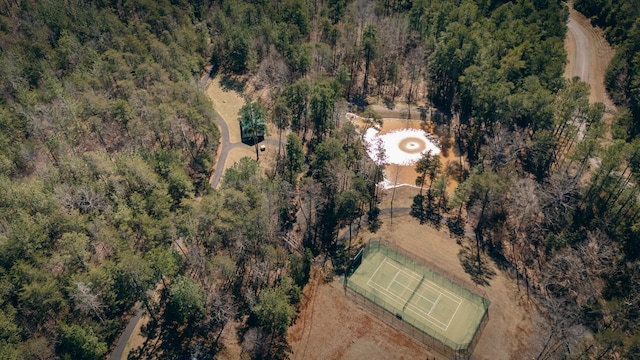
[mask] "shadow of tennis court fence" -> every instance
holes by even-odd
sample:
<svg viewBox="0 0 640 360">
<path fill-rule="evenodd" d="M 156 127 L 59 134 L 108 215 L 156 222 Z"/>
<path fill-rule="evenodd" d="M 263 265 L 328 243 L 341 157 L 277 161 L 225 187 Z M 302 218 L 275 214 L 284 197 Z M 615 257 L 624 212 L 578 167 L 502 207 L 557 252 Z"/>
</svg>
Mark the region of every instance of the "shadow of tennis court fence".
<svg viewBox="0 0 640 360">
<path fill-rule="evenodd" d="M 365 308 L 390 325 L 406 333 L 441 354 L 452 359 L 470 359 L 474 348 L 488 320 L 490 301 L 484 297 L 476 294 L 420 263 L 409 254 L 402 250 L 388 243 L 377 240 L 371 240 L 354 258 L 347 270 L 344 281 L 346 295 L 355 302 Z M 477 326 L 470 342 L 465 344 L 457 344 L 428 326 L 387 310 L 394 307 L 371 291 L 348 279 L 356 271 L 364 258 L 373 253 L 381 252 L 387 257 L 394 260 L 417 273 L 422 274 L 431 281 L 445 289 L 450 290 L 462 298 L 483 308 L 484 312 L 480 321 Z"/>
</svg>

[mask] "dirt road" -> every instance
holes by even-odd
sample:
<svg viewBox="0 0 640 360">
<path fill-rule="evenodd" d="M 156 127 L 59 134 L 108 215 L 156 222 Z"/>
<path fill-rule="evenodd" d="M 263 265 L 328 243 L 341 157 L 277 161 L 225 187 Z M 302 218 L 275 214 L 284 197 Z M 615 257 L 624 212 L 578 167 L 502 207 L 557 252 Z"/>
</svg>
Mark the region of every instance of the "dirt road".
<svg viewBox="0 0 640 360">
<path fill-rule="evenodd" d="M 575 50 L 573 61 L 572 72 L 573 77 L 577 76 L 585 82 L 589 82 L 589 67 L 590 63 L 589 59 L 591 52 L 589 41 L 582 26 L 576 22 L 573 18 L 569 18 L 567 25 L 568 31 L 568 37 L 572 38 L 574 44 Z"/>
<path fill-rule="evenodd" d="M 567 24 L 568 31 L 565 46 L 568 57 L 568 61 L 565 73 L 566 78 L 577 76 L 591 85 L 590 102 L 602 102 L 606 104 L 608 109 L 616 109 L 607 95 L 604 85 L 604 76 L 607 67 L 614 54 L 614 50 L 608 45 L 601 29 L 594 28 L 584 16 L 571 8 L 569 20 Z M 224 170 L 228 152 L 235 149 L 239 149 L 244 146 L 235 138 L 235 134 L 231 136 L 227 124 L 228 120 L 218 112 L 220 107 L 216 107 L 216 117 L 221 129 L 221 143 L 218 160 L 211 183 L 212 188 L 217 187 Z M 141 311 L 138 309 L 120 338 L 118 344 L 111 355 L 110 359 L 115 360 L 120 359 L 125 346 L 139 319 Z M 205 84 L 210 80 L 207 75 L 200 80 Z M 267 139 L 267 143 L 271 145 L 278 143 L 272 139 Z"/>
<path fill-rule="evenodd" d="M 591 89 L 590 98 L 590 102 L 601 102 L 605 104 L 610 111 L 616 109 L 608 96 L 604 84 L 604 76 L 609 63 L 614 55 L 614 51 L 605 39 L 603 31 L 598 28 L 594 28 L 586 17 L 575 10 L 570 5 L 570 15 L 567 25 L 568 30 L 565 44 L 568 60 L 564 75 L 567 79 L 576 76 L 590 84 Z"/>
</svg>

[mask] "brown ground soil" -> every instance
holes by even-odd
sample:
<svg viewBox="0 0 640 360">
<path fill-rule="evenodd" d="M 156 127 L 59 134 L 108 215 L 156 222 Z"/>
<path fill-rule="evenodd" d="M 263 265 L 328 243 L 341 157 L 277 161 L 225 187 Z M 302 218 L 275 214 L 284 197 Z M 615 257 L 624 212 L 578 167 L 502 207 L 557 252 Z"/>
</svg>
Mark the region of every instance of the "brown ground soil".
<svg viewBox="0 0 640 360">
<path fill-rule="evenodd" d="M 589 55 L 589 83 L 591 88 L 590 99 L 590 103 L 599 102 L 603 102 L 610 111 L 615 111 L 615 107 L 607 95 L 604 83 L 604 75 L 609 64 L 615 53 L 614 49 L 607 43 L 602 29 L 593 27 L 585 16 L 575 10 L 570 5 L 570 18 L 580 25 L 588 39 L 591 51 Z M 573 65 L 576 52 L 576 47 L 574 39 L 569 31 L 565 43 L 565 48 L 567 52 L 568 63 L 566 68 L 564 76 L 568 78 L 572 77 Z"/>
<path fill-rule="evenodd" d="M 210 80 L 206 92 L 213 103 L 214 107 L 219 114 L 223 117 L 229 128 L 230 142 L 231 143 L 241 142 L 240 129 L 238 121 L 238 112 L 245 102 L 241 95 L 236 91 L 224 89 L 221 85 L 219 79 L 217 77 Z"/>
<path fill-rule="evenodd" d="M 473 359 L 518 359 L 535 357 L 536 349 L 540 349 L 544 332 L 544 322 L 535 304 L 510 276 L 495 268 L 496 274 L 490 281 L 490 285 L 485 287 L 476 286 L 464 271 L 458 257 L 460 247 L 444 232 L 422 225 L 407 215 L 395 215 L 392 224 L 389 216 L 382 217 L 384 225 L 377 234 L 361 233 L 361 241 L 373 237 L 392 242 L 424 260 L 426 264 L 455 278 L 471 289 L 487 297 L 491 302 L 488 321 L 473 352 Z M 371 313 L 346 298 L 339 281 L 323 283 L 314 280 L 305 288 L 303 305 L 298 319 L 289 332 L 289 340 L 292 346 L 294 359 L 363 359 L 424 358 L 430 356 L 427 349 L 386 324 L 372 317 Z M 571 9 L 571 17 L 584 28 L 592 50 L 590 57 L 589 82 L 591 86 L 590 102 L 603 101 L 610 110 L 615 110 L 604 89 L 604 74 L 614 51 L 605 41 L 601 30 L 592 28 L 585 17 Z M 409 206 L 417 190 L 408 186 L 396 189 L 394 204 L 396 208 Z M 572 78 L 573 60 L 575 56 L 575 44 L 572 36 L 568 36 L 565 45 L 569 60 L 565 77 Z M 376 109 L 383 117 L 408 117 L 398 115 L 398 109 L 390 110 L 378 105 Z M 387 190 L 381 208 L 389 208 L 392 190 Z M 402 174 L 404 182 L 416 177 L 415 171 Z M 399 111 L 407 113 L 405 107 L 400 106 Z"/>
<path fill-rule="evenodd" d="M 491 302 L 488 321 L 473 352 L 473 359 L 518 359 L 533 356 L 540 343 L 540 316 L 533 302 L 528 300 L 524 291 L 518 289 L 513 279 L 495 268 L 496 274 L 490 281 L 490 285 L 486 287 L 476 286 L 465 273 L 458 257 L 460 246 L 444 232 L 420 224 L 407 214 L 394 216 L 393 224 L 388 216 L 383 216 L 383 226 L 376 235 L 362 231 L 358 239 L 367 241 L 371 238 L 386 240 L 423 259 L 425 264 L 457 280 L 470 289 L 488 298 Z M 409 336 L 378 320 L 370 312 L 346 297 L 339 279 L 327 284 L 313 282 L 305 288 L 302 310 L 294 326 L 289 330 L 289 340 L 293 350 L 293 359 L 405 359 L 442 357 L 436 353 L 431 353 L 427 347 L 413 340 Z M 396 201 L 404 207 L 412 198 L 409 188 L 401 188 L 396 194 Z"/>
<path fill-rule="evenodd" d="M 217 354 L 216 359 L 223 360 L 230 360 L 246 359 L 250 358 L 243 353 L 242 346 L 237 335 L 237 330 L 243 326 L 243 321 L 230 321 L 225 327 L 221 336 L 221 342 L 224 346 L 221 352 Z"/>
<path fill-rule="evenodd" d="M 230 167 L 244 157 L 248 157 L 255 160 L 256 156 L 255 148 L 252 146 L 243 146 L 234 148 L 229 151 L 227 159 L 225 163 L 225 169 Z M 275 164 L 276 157 L 277 151 L 277 146 L 267 144 L 265 145 L 266 149 L 265 151 L 259 151 L 259 161 L 260 165 L 263 170 L 269 170 L 274 168 Z"/>
<path fill-rule="evenodd" d="M 380 135 L 396 130 L 405 129 L 421 129 L 433 135 L 442 142 L 443 136 L 433 129 L 432 125 L 425 121 L 419 120 L 412 116 L 412 120 L 400 118 L 384 118 L 382 126 L 380 130 Z M 404 186 L 415 187 L 415 182 L 418 174 L 415 170 L 415 166 L 406 166 L 393 164 L 389 164 L 385 166 L 385 178 L 389 179 L 391 184 L 397 186 Z M 442 151 L 439 155 L 443 171 L 453 161 L 460 161 L 458 154 L 454 149 L 453 141 L 448 141 L 452 145 Z M 449 194 L 453 193 L 458 184 L 456 180 L 449 177 L 447 179 L 447 190 Z M 398 110 L 387 110 L 384 115 L 391 116 L 397 116 L 402 115 L 402 103 Z M 365 124 L 355 117 L 354 123 L 363 130 Z"/>
<path fill-rule="evenodd" d="M 474 359 L 518 359 L 535 357 L 535 349 L 541 348 L 542 321 L 536 306 L 508 275 L 498 270 L 487 287 L 479 287 L 472 282 L 462 268 L 458 255 L 460 248 L 446 233 L 421 224 L 407 215 L 394 215 L 393 223 L 388 215 L 381 217 L 383 225 L 377 234 L 370 234 L 362 230 L 359 241 L 367 241 L 373 237 L 392 242 L 424 260 L 426 264 L 457 279 L 470 289 L 487 297 L 492 302 L 489 312 L 489 319 L 472 354 Z M 347 298 L 339 281 L 326 283 L 317 275 L 305 289 L 299 317 L 288 333 L 293 359 L 409 359 L 441 357 L 402 332 L 377 319 L 368 311 Z M 589 82 L 591 86 L 590 102 L 603 101 L 610 110 L 615 110 L 605 91 L 603 81 L 606 68 L 614 53 L 605 40 L 601 30 L 592 28 L 585 17 L 571 9 L 571 17 L 585 28 L 591 45 Z M 231 143 L 240 142 L 240 137 L 237 114 L 244 101 L 239 93 L 223 89 L 215 78 L 206 90 L 217 110 L 229 125 Z M 235 330 L 239 324 L 228 324 L 223 335 L 225 348 L 220 359 L 238 359 L 242 357 Z M 417 190 L 407 186 L 396 189 L 394 208 L 408 207 Z M 383 117 L 407 118 L 407 105 L 399 104 L 392 111 L 380 105 L 374 107 Z M 249 146 L 231 149 L 225 168 L 244 156 L 255 157 L 255 151 Z M 572 37 L 568 36 L 565 45 L 569 60 L 565 77 L 571 77 L 572 61 L 576 49 Z M 414 183 L 416 175 L 412 168 L 408 167 L 399 172 L 399 182 Z M 263 166 L 267 166 L 278 150 L 269 148 L 261 154 Z M 143 343 L 144 337 L 137 331 L 130 340 L 127 351 Z M 391 190 L 383 198 L 382 209 L 390 206 Z M 452 150 L 443 162 L 458 159 Z M 419 119 L 419 113 L 412 106 L 411 119 Z M 456 187 L 449 186 L 450 192 Z M 388 169 L 391 173 L 395 173 L 394 169 Z"/>
<path fill-rule="evenodd" d="M 303 298 L 302 311 L 295 324 L 289 329 L 288 338 L 293 352 L 291 358 L 295 360 L 310 359 L 371 359 L 416 359 L 433 358 L 427 347 L 414 341 L 402 332 L 386 324 L 372 315 L 369 311 L 360 307 L 345 296 L 344 288 L 338 280 L 328 283 L 324 282 L 321 276 L 315 276 L 305 288 Z"/>
<path fill-rule="evenodd" d="M 218 78 L 210 79 L 206 92 L 213 103 L 215 108 L 224 119 L 228 126 L 230 134 L 230 143 L 232 144 L 240 142 L 240 131 L 237 119 L 239 110 L 245 102 L 240 93 L 232 90 L 226 90 L 221 86 Z M 241 349 L 235 331 L 239 325 L 238 323 L 230 323 L 225 329 L 222 338 L 225 345 L 225 350 L 221 359 L 237 359 L 241 358 Z M 151 320 L 147 313 L 140 319 L 123 352 L 122 359 L 126 359 L 129 353 L 134 349 L 141 347 L 147 339 L 140 330 Z M 224 167 L 225 169 L 230 167 L 243 157 L 256 158 L 254 147 L 242 144 L 231 149 L 228 154 Z M 265 144 L 266 150 L 260 153 L 260 165 L 265 170 L 274 168 L 277 146 L 269 144 Z M 277 138 L 277 133 L 271 124 L 268 124 L 268 133 L 273 135 L 267 136 L 272 139 Z M 155 296 L 159 293 L 156 291 Z"/>
<path fill-rule="evenodd" d="M 144 345 L 147 340 L 147 336 L 144 335 L 142 331 L 143 328 L 148 325 L 151 320 L 149 313 L 145 311 L 144 313 L 138 322 L 125 347 L 122 353 L 121 359 L 128 359 L 129 354 L 134 350 L 140 348 Z M 158 303 L 160 299 L 160 292 L 162 289 L 162 284 L 158 284 L 153 294 L 152 302 Z M 154 339 L 150 339 L 150 341 L 155 342 L 160 341 L 156 338 Z"/>
<path fill-rule="evenodd" d="M 220 84 L 220 79 L 217 77 L 210 80 L 206 92 L 216 110 L 222 117 L 228 126 L 229 132 L 230 143 L 233 144 L 241 142 L 240 128 L 238 121 L 238 113 L 240 109 L 245 103 L 245 99 L 237 91 L 226 89 Z M 241 145 L 230 150 L 224 166 L 225 170 L 243 157 L 256 158 L 255 147 L 248 145 Z M 266 170 L 272 168 L 275 161 L 275 157 L 277 153 L 277 146 L 266 144 L 266 151 L 260 153 L 260 159 L 261 167 Z M 273 124 L 267 123 L 268 136 L 267 137 L 271 139 L 277 139 L 277 130 Z"/>
<path fill-rule="evenodd" d="M 141 319 L 137 324 L 122 354 L 122 359 L 127 359 L 130 352 L 134 349 L 141 347 L 148 338 L 142 334 L 141 329 L 149 323 L 150 319 L 147 313 L 141 317 Z"/>
</svg>

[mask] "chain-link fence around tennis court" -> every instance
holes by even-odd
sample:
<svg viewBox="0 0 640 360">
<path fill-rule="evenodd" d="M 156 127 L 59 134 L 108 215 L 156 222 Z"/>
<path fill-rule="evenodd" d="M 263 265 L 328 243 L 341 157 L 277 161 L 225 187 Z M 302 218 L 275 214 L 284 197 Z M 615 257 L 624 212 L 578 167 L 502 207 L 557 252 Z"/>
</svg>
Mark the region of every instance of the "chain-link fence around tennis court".
<svg viewBox="0 0 640 360">
<path fill-rule="evenodd" d="M 382 241 L 372 240 L 358 253 L 347 270 L 345 284 L 349 297 L 370 310 L 386 322 L 402 330 L 423 343 L 449 358 L 469 358 L 478 339 L 488 319 L 488 310 L 490 303 L 487 299 L 450 280 L 421 264 L 409 254 Z M 399 309 L 398 305 L 372 287 L 370 283 L 375 273 L 380 269 L 381 259 L 388 259 L 413 272 L 419 274 L 430 283 L 442 289 L 443 294 L 447 292 L 460 299 L 460 303 L 445 329 L 433 326 L 433 322 L 421 316 L 412 316 Z M 463 301 L 465 310 L 458 312 Z M 407 303 L 416 295 L 412 293 L 408 298 Z M 452 336 L 457 331 L 459 336 Z M 413 291 L 417 291 L 419 284 Z"/>
</svg>

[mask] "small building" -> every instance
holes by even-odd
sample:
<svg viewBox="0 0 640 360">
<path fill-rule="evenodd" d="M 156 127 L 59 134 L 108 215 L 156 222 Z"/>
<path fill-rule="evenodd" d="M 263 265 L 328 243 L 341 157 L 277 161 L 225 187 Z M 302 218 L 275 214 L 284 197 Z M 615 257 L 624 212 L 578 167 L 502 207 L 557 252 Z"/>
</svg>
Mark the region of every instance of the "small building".
<svg viewBox="0 0 640 360">
<path fill-rule="evenodd" d="M 255 141 L 258 142 L 264 139 L 266 127 L 266 122 L 262 119 L 257 119 L 253 121 L 240 121 L 241 138 L 242 142 L 249 142 L 251 143 Z"/>
</svg>

